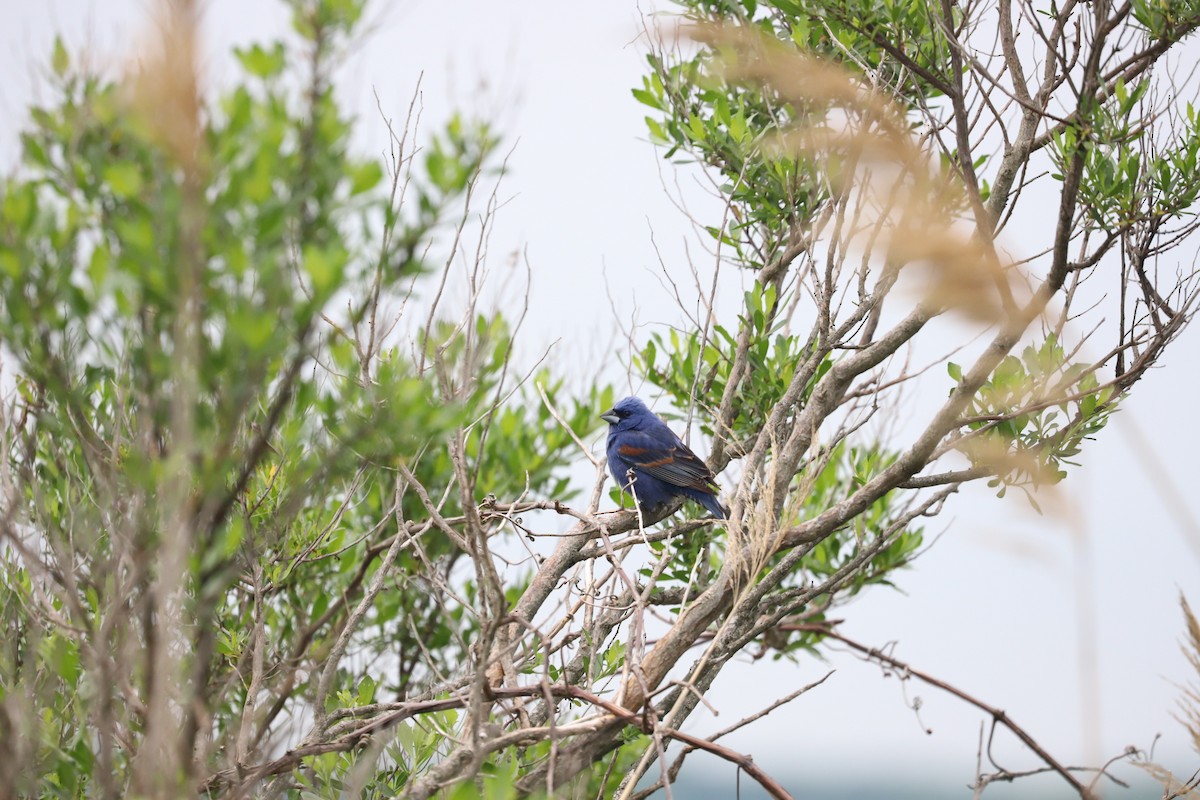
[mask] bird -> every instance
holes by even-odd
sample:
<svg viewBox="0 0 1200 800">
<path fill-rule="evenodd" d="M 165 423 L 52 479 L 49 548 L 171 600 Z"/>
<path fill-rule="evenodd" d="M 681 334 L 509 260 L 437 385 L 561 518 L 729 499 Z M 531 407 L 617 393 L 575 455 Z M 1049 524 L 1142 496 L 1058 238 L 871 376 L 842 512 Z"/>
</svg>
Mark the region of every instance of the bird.
<svg viewBox="0 0 1200 800">
<path fill-rule="evenodd" d="M 647 510 L 664 504 L 678 497 L 684 497 L 696 502 L 720 519 L 728 519 L 728 511 L 717 498 L 718 488 L 712 470 L 685 445 L 671 429 L 638 398 L 630 396 L 621 400 L 600 416 L 609 426 L 607 441 L 607 459 L 610 472 L 619 487 L 625 492 L 633 495 L 640 508 Z"/>
</svg>

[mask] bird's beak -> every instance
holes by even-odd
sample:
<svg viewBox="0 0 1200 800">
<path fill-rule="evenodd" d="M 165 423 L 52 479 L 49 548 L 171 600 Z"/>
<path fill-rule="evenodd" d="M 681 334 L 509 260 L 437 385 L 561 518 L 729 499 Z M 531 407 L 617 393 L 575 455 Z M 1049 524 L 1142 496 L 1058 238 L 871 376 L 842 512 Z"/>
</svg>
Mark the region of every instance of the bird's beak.
<svg viewBox="0 0 1200 800">
<path fill-rule="evenodd" d="M 611 409 L 600 415 L 600 419 L 604 420 L 610 424 L 616 424 L 619 422 L 619 418 L 614 411 Z"/>
</svg>

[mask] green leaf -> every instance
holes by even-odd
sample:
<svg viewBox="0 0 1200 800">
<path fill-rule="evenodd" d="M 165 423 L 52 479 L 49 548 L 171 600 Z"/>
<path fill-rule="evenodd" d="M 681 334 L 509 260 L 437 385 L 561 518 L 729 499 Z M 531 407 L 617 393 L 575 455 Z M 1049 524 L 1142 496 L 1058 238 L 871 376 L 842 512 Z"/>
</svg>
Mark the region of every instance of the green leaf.
<svg viewBox="0 0 1200 800">
<path fill-rule="evenodd" d="M 80 658 L 78 648 L 74 643 L 65 638 L 57 636 L 53 638 L 53 653 L 51 658 L 56 672 L 68 685 L 73 685 L 79 676 L 80 666 Z"/>
<path fill-rule="evenodd" d="M 155 230 L 149 219 L 143 213 L 135 216 L 118 217 L 114 221 L 114 227 L 122 243 L 137 255 L 142 257 L 154 253 L 156 239 Z"/>
<path fill-rule="evenodd" d="M 14 253 L 8 250 L 2 250 L 0 253 L 0 271 L 14 279 L 20 278 L 22 270 L 21 261 Z"/>
<path fill-rule="evenodd" d="M 377 683 L 369 675 L 363 677 L 359 684 L 357 695 L 357 705 L 366 705 L 373 702 Z"/>
<path fill-rule="evenodd" d="M 304 268 L 310 280 L 313 293 L 316 297 L 323 299 L 333 293 L 340 284 L 346 259 L 346 253 L 338 247 L 328 248 L 320 248 L 310 245 L 305 248 L 303 259 Z"/>
<path fill-rule="evenodd" d="M 380 183 L 384 174 L 381 164 L 376 161 L 366 161 L 352 168 L 351 175 L 351 186 L 350 193 L 352 197 L 371 190 Z"/>
<path fill-rule="evenodd" d="M 263 79 L 267 79 L 280 75 L 285 65 L 285 51 L 282 43 L 276 43 L 273 49 L 269 51 L 257 43 L 246 49 L 235 49 L 234 54 L 244 69 L 250 74 Z"/>
<path fill-rule="evenodd" d="M 106 244 L 101 242 L 94 247 L 89 260 L 87 271 L 89 280 L 94 288 L 98 289 L 103 286 L 107 278 L 111 261 L 111 253 Z"/>
<path fill-rule="evenodd" d="M 270 339 L 278 324 L 277 320 L 255 308 L 241 308 L 230 317 L 230 326 L 247 349 L 254 351 L 260 350 Z"/>
<path fill-rule="evenodd" d="M 141 173 L 136 165 L 128 162 L 118 162 L 104 166 L 102 174 L 103 182 L 108 185 L 114 195 L 122 199 L 131 199 L 139 195 L 144 183 Z"/>
<path fill-rule="evenodd" d="M 22 186 L 13 187 L 4 195 L 3 200 L 0 204 L 0 217 L 19 231 L 26 231 L 31 224 L 36 214 L 37 203 L 35 194 L 32 186 L 27 184 Z"/>
<path fill-rule="evenodd" d="M 656 97 L 648 91 L 644 89 L 633 88 L 631 91 L 634 98 L 645 105 L 658 110 L 662 110 L 662 106 L 657 97 Z"/>
<path fill-rule="evenodd" d="M 64 77 L 70 66 L 70 58 L 61 36 L 56 36 L 55 38 L 51 61 L 51 66 L 55 75 L 60 78 Z"/>
</svg>

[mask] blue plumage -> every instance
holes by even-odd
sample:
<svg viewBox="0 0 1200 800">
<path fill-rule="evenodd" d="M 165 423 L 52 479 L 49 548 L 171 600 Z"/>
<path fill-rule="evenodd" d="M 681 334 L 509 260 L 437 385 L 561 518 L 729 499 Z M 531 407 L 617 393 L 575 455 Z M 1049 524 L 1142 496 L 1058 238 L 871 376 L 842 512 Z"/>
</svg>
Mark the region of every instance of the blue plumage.
<svg viewBox="0 0 1200 800">
<path fill-rule="evenodd" d="M 728 513 L 716 497 L 718 490 L 714 475 L 707 465 L 692 452 L 666 424 L 636 397 L 626 397 L 600 416 L 609 424 L 607 451 L 609 470 L 622 490 L 635 496 L 641 509 L 652 509 L 678 497 L 685 497 L 700 504 L 718 518 L 727 518 Z"/>
</svg>

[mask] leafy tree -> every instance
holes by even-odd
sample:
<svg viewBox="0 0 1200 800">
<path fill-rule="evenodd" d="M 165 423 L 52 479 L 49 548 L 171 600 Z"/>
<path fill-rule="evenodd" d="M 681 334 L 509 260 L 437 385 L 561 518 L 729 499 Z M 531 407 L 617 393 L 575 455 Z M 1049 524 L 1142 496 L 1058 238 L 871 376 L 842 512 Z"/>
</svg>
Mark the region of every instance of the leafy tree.
<svg viewBox="0 0 1200 800">
<path fill-rule="evenodd" d="M 523 375 L 512 365 L 520 320 L 479 306 L 484 251 L 467 252 L 465 232 L 495 212 L 496 137 L 486 124 L 455 117 L 417 148 L 414 126 L 392 127 L 392 156 L 382 163 L 354 156 L 329 73 L 363 16 L 363 0 L 290 0 L 297 39 L 239 50 L 243 75 L 234 89 L 210 101 L 197 87 L 194 5 L 170 3 L 159 48 L 121 81 L 80 71 L 60 44 L 52 55 L 56 101 L 32 110 L 20 169 L 0 186 L 0 339 L 12 357 L 0 476 L 0 614 L 8 632 L 0 661 L 0 781 L 33 795 L 511 797 L 537 794 L 642 797 L 676 775 L 688 753 L 700 748 L 736 762 L 777 797 L 787 793 L 743 755 L 679 730 L 723 668 L 743 652 L 799 659 L 839 635 L 829 614 L 911 561 L 922 545 L 923 523 L 972 480 L 1027 496 L 1057 481 L 1192 317 L 1198 281 L 1170 255 L 1194 233 L 1200 121 L 1172 104 L 1161 68 L 1200 22 L 1191 2 L 1069 2 L 1047 14 L 1029 4 L 683 0 L 694 44 L 653 44 L 637 99 L 649 107 L 648 130 L 670 160 L 696 164 L 725 202 L 725 214 L 703 224 L 722 263 L 754 278 L 736 317 L 650 334 L 631 366 L 711 440 L 710 463 L 731 486 L 729 523 L 690 518 L 692 507 L 600 513 L 606 466 L 586 445 L 614 392 L 601 384 L 571 390 L 553 368 Z M 916 384 L 943 396 L 909 437 L 884 424 Z M 1005 719 L 1043 762 L 1086 798 L 1093 788 Z M 586 458 L 597 468 L 592 491 L 576 504 L 565 468 Z M 913 367 L 949 359 L 948 329 L 985 337 L 939 371 Z M 471 291 L 460 309 L 444 301 L 449 274 L 465 265 Z M 1080 316 L 1116 319 L 1081 336 Z M 1097 361 L 1082 356 L 1087 337 L 1104 343 Z M 657 784 L 636 788 L 657 759 Z M 688 746 L 665 763 L 668 741 Z"/>
</svg>

